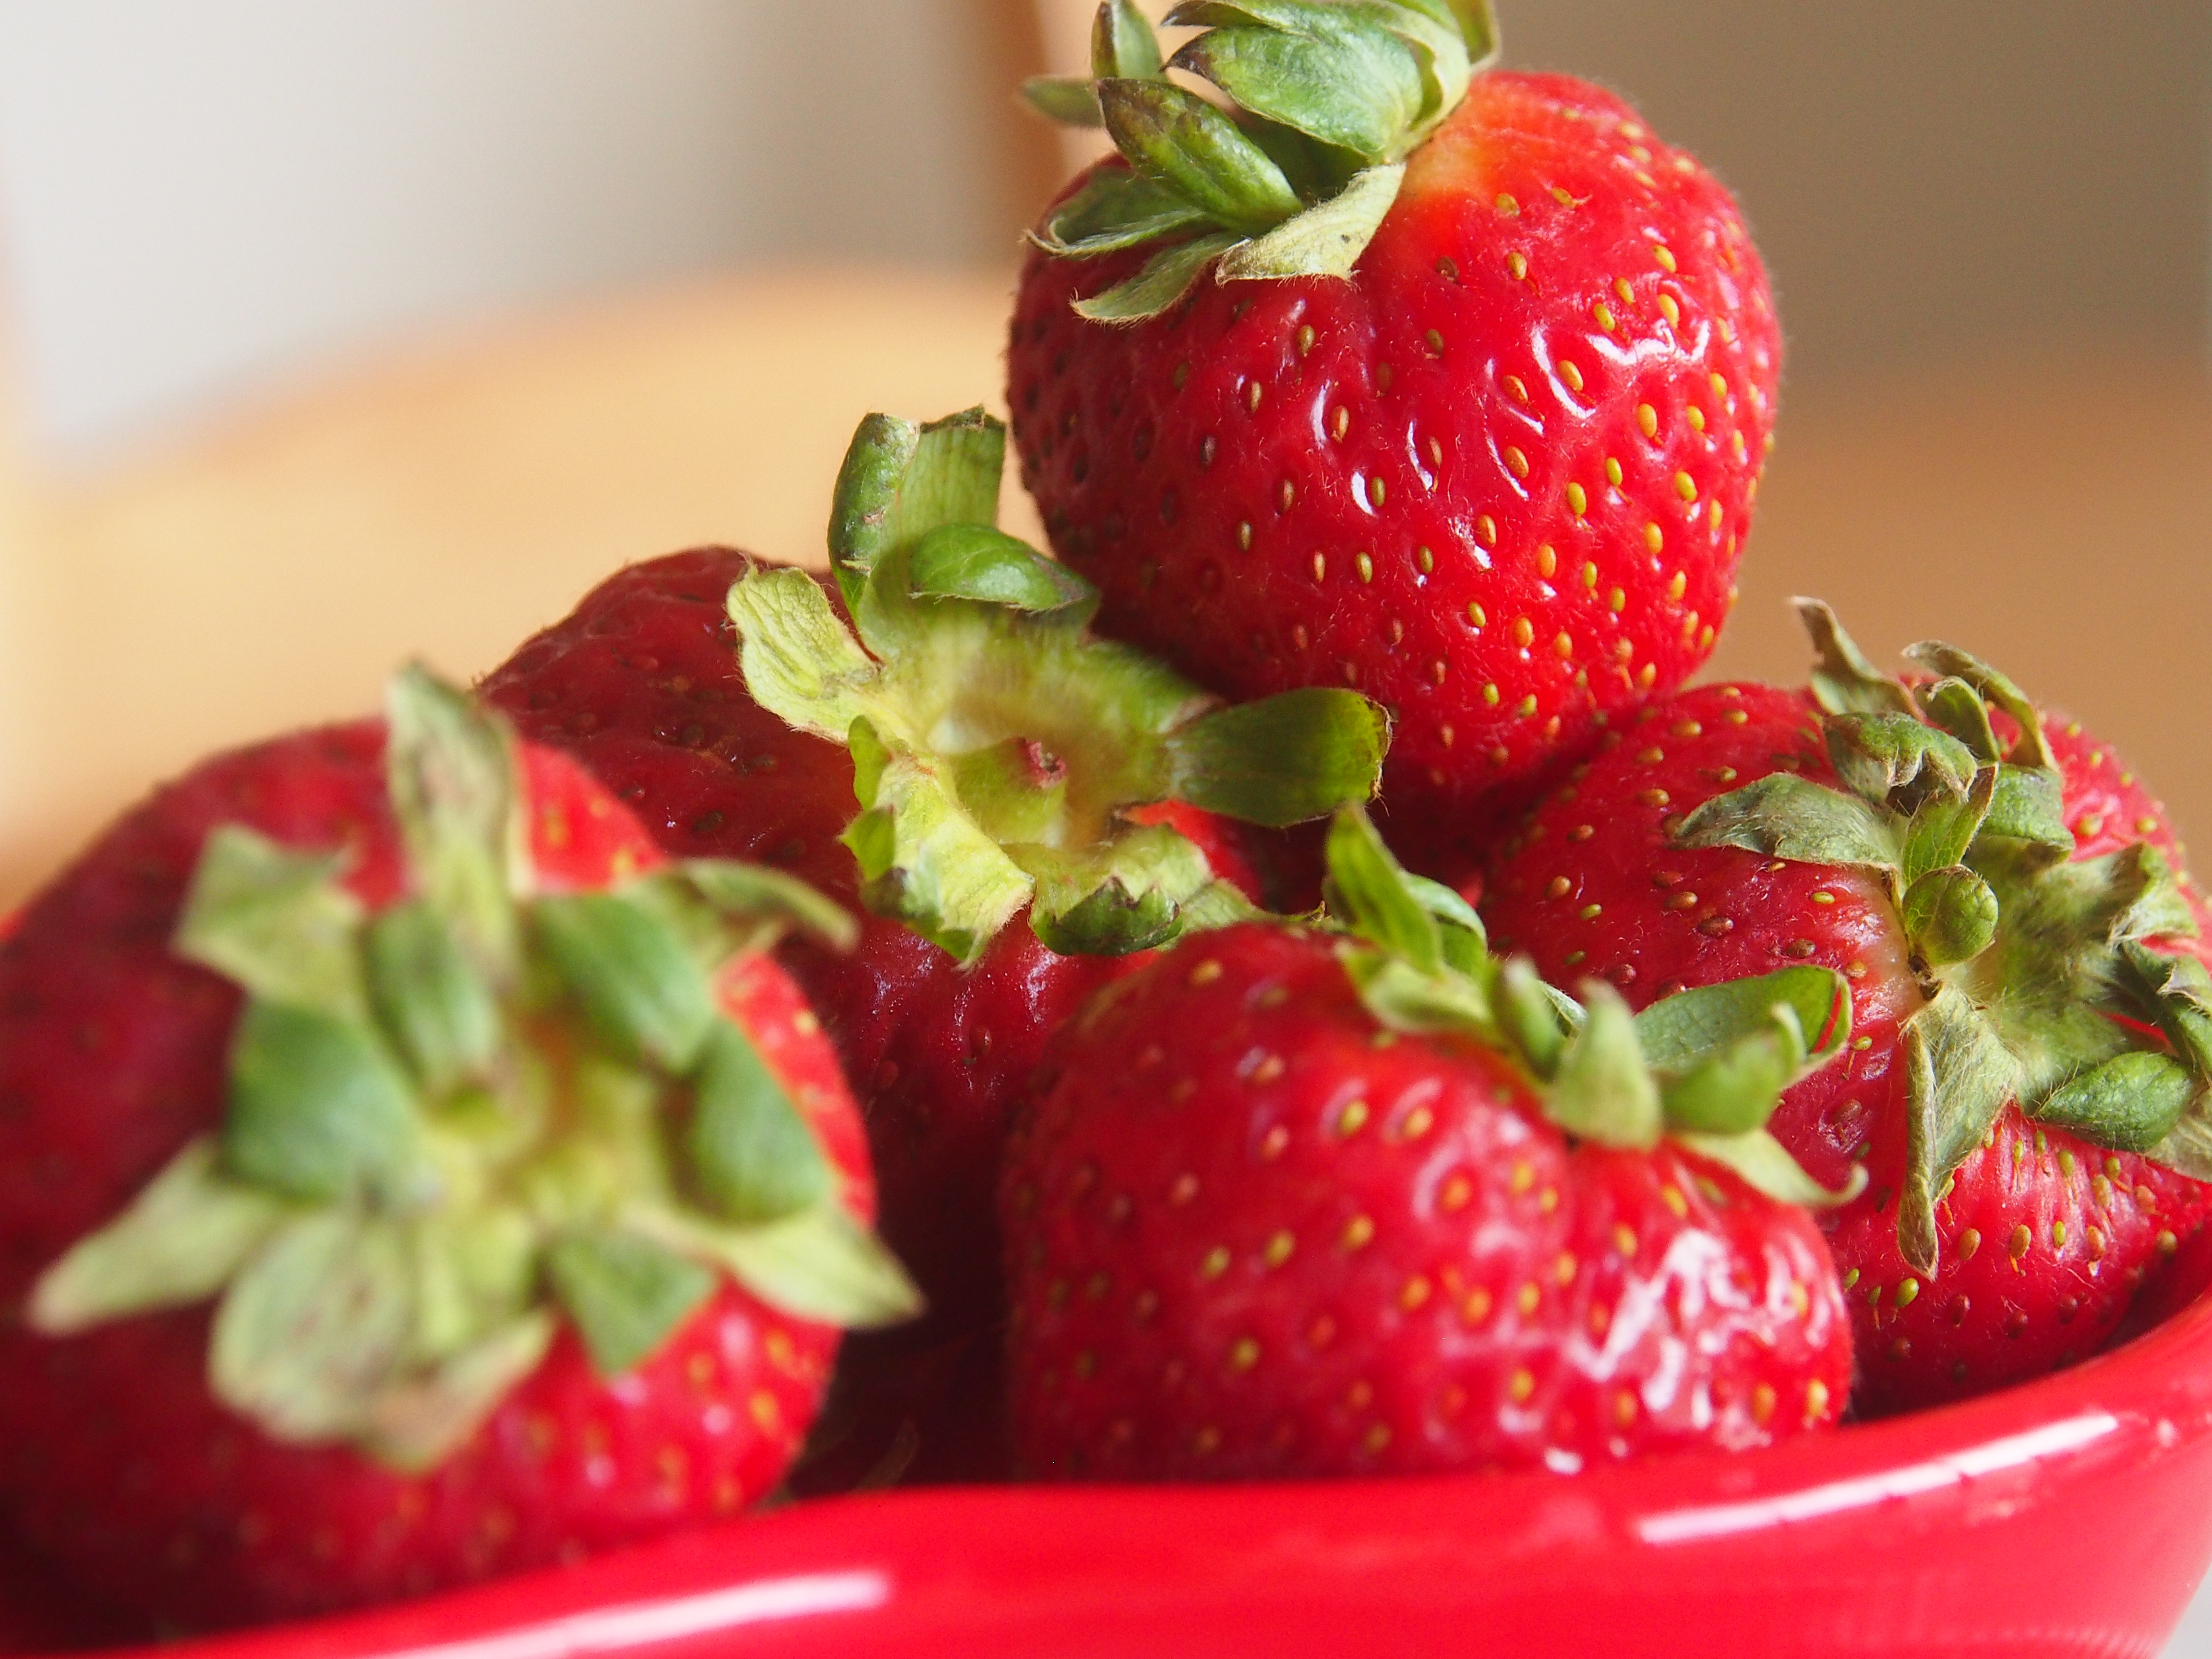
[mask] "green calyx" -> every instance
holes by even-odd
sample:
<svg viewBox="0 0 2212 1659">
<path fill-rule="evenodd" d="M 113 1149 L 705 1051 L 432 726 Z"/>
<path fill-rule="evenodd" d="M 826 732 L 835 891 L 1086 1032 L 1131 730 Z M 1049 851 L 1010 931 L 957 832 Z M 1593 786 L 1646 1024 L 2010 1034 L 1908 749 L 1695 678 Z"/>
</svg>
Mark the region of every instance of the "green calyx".
<svg viewBox="0 0 2212 1659">
<path fill-rule="evenodd" d="M 1168 826 L 1136 822 L 1133 811 L 1170 800 L 1264 825 L 1289 825 L 1374 795 L 1389 726 L 1377 706 L 1352 692 L 1312 688 L 1229 708 L 1143 654 L 1089 634 L 1097 595 L 1081 579 L 994 526 L 1006 432 L 979 409 L 923 426 L 874 415 L 859 428 L 839 479 L 830 537 L 833 574 L 847 616 L 805 571 L 763 567 L 748 572 L 727 599 L 750 696 L 793 726 L 849 747 L 860 812 L 843 837 L 860 863 L 865 902 L 969 963 L 1025 907 L 1038 939 L 1060 953 L 1119 954 L 1162 945 L 1181 932 L 1255 914 L 1191 841 Z"/>
<path fill-rule="evenodd" d="M 1339 954 L 1370 1012 L 1393 1030 L 1461 1034 L 1513 1058 L 1532 1079 L 1548 1119 L 1569 1134 L 1616 1148 L 1649 1151 L 1666 1138 L 1732 1170 L 1754 1188 L 1784 1201 L 1822 1207 L 1848 1202 L 1865 1184 L 1863 1169 L 1840 1193 L 1819 1187 L 1765 1128 L 1784 1090 L 1840 1055 L 1850 1037 L 1849 984 L 1832 969 L 1806 966 L 1676 994 L 1632 1016 L 1611 985 L 1591 980 L 1573 997 L 1543 982 L 1524 957 L 1500 961 L 1489 953 L 1480 918 L 1455 892 L 1401 869 L 1362 811 L 1348 808 L 1333 823 L 1328 845 L 1328 914 L 1345 931 Z"/>
<path fill-rule="evenodd" d="M 1205 29 L 1164 64 L 1154 31 L 1129 0 L 1105 0 L 1093 29 L 1091 77 L 1034 79 L 1024 89 L 1036 109 L 1057 122 L 1105 128 L 1129 169 L 1102 168 L 1055 210 L 1036 240 L 1050 254 L 1080 258 L 1162 242 L 1139 274 L 1076 305 L 1092 320 L 1130 323 L 1165 311 L 1212 265 L 1219 281 L 1349 274 L 1397 196 L 1407 157 L 1462 102 L 1474 74 L 1497 57 L 1498 32 L 1489 0 L 1184 0 L 1164 21 Z M 1169 78 L 1175 70 L 1208 81 L 1232 106 L 1230 112 Z"/>
<path fill-rule="evenodd" d="M 510 731 L 464 695 L 414 668 L 394 678 L 387 700 L 387 790 L 406 853 L 407 896 L 373 915 L 343 883 L 346 855 L 296 852 L 238 825 L 217 829 L 206 843 L 172 948 L 246 993 L 230 1049 L 227 1109 L 220 1130 L 189 1143 L 126 1210 L 48 1268 L 29 1298 L 29 1324 L 58 1336 L 149 1311 L 216 1299 L 209 1372 L 216 1396 L 280 1440 L 349 1445 L 405 1470 L 439 1463 L 537 1366 L 565 1319 L 605 1376 L 649 1358 L 728 1273 L 767 1303 L 797 1318 L 867 1326 L 910 1316 L 919 1301 L 896 1262 L 844 1206 L 805 1109 L 716 1000 L 719 970 L 794 925 L 849 945 L 854 924 L 842 908 L 781 874 L 720 860 L 672 865 L 595 892 L 547 890 L 532 866 Z"/>
<path fill-rule="evenodd" d="M 1897 1222 L 1904 1255 L 1920 1272 L 1934 1272 L 1939 1258 L 1935 1209 L 1948 1180 L 2008 1103 L 2110 1148 L 2142 1152 L 2191 1174 L 2212 1170 L 2212 988 L 2201 965 L 2146 948 L 2148 939 L 2195 936 L 2197 924 L 2165 858 L 2147 843 L 2078 861 L 2061 811 L 2062 781 L 2032 702 L 2001 672 L 1948 644 L 1922 643 L 1905 653 L 1930 676 L 1911 684 L 1875 670 L 1823 604 L 1797 601 L 1816 651 L 1811 685 L 1838 787 L 1779 772 L 1705 804 L 1677 826 L 1679 845 L 1741 847 L 1778 859 L 1869 870 L 1883 882 L 1908 942 L 1924 1001 L 1903 1029 L 1908 1084 L 1908 1155 Z M 1997 737 L 1996 714 L 2014 730 L 2008 744 Z M 2163 1046 L 2141 1034 L 2143 1024 L 2164 1033 Z"/>
</svg>

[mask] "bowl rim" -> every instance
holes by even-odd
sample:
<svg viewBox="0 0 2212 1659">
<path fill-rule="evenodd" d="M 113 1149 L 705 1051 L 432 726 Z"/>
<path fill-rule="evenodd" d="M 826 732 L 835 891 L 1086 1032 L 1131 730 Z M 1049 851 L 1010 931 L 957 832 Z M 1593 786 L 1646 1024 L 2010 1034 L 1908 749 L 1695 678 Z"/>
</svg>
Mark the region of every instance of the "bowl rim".
<svg viewBox="0 0 2212 1659">
<path fill-rule="evenodd" d="M 1073 1586 L 1092 1555 L 1160 1567 L 1159 1537 L 1233 1577 L 1236 1551 L 1295 1532 L 1322 1551 L 1451 1539 L 1456 1547 L 1502 1550 L 1539 1571 L 1553 1542 L 1521 1534 L 1566 1508 L 1599 1519 L 1598 1554 L 1571 1541 L 1558 1550 L 1613 1565 L 1624 1549 L 1662 1566 L 1719 1549 L 1736 1564 L 1786 1563 L 1791 1553 L 1877 1518 L 1884 1526 L 2005 1524 L 2007 1504 L 1965 1504 L 1978 1491 L 2024 1492 L 2130 1474 L 2179 1449 L 2212 1469 L 2212 1296 L 2203 1296 L 2136 1339 L 2061 1371 L 1961 1402 L 1801 1437 L 1756 1451 L 1686 1450 L 1564 1475 L 1540 1471 L 1220 1484 L 945 1486 L 808 1499 L 555 1567 L 371 1608 L 110 1653 L 180 1659 L 543 1659 L 737 1638 L 744 1626 L 827 1614 L 884 1613 L 919 1573 L 1027 1583 L 1033 1566 Z M 2137 1622 L 2178 1621 L 2188 1593 L 2171 1571 L 2162 1601 Z M 2179 1547 L 2197 1574 L 2212 1552 L 2212 1504 L 2200 1533 Z"/>
</svg>

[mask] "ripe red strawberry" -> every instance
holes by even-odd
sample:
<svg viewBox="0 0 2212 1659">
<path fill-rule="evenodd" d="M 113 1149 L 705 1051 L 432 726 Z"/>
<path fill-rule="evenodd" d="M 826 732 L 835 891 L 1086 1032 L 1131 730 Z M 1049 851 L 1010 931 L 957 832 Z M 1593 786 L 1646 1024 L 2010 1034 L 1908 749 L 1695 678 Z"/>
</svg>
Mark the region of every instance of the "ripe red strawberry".
<svg viewBox="0 0 2212 1659">
<path fill-rule="evenodd" d="M 394 681 L 387 719 L 281 738 L 210 760 L 126 817 L 30 907 L 0 953 L 0 1497 L 15 1534 L 84 1595 L 168 1626 L 202 1627 L 296 1615 L 545 1564 L 738 1510 L 777 1485 L 817 1412 L 842 1322 L 873 1322 L 912 1310 L 912 1290 L 865 1230 L 874 1204 L 860 1122 L 816 1018 L 764 948 L 787 920 L 845 932 L 843 914 L 782 876 L 722 862 L 668 863 L 634 819 L 565 756 L 518 744 L 461 696 L 415 671 Z"/>
<path fill-rule="evenodd" d="M 2095 1351 L 2117 1328 L 2138 1285 L 2207 1214 L 2204 1092 L 2212 988 L 2199 957 L 2197 901 L 2162 812 L 2111 752 L 2074 724 L 2040 715 L 2000 674 L 1946 647 L 1914 647 L 1933 678 L 1908 687 L 1875 673 L 1820 605 L 1805 604 L 1821 659 L 1809 692 L 1748 684 L 1701 687 L 1647 711 L 1538 807 L 1492 872 L 1484 912 L 1498 934 L 1558 982 L 1602 975 L 1636 1005 L 1791 960 L 1826 964 L 1850 976 L 1856 1035 L 1848 1062 L 1796 1085 L 1771 1127 L 1815 1178 L 1833 1184 L 1857 1161 L 1872 1172 L 1869 1193 L 1831 1218 L 1831 1244 L 1854 1290 L 1863 1413 L 1887 1413 L 1962 1396 L 2047 1371 Z"/>
<path fill-rule="evenodd" d="M 1734 573 L 1771 430 L 1782 346 L 1763 269 L 1727 192 L 1610 94 L 1562 76 L 1469 72 L 1492 49 L 1486 8 L 1419 0 L 1349 7 L 1316 0 L 1181 6 L 1170 19 L 1218 25 L 1176 57 L 1243 106 L 1236 121 L 1162 78 L 1149 31 L 1124 0 L 1102 9 L 1094 82 L 1048 87 L 1050 112 L 1103 119 L 1121 153 L 1089 172 L 1047 216 L 1023 271 L 1007 361 L 1017 450 L 1058 554 L 1100 586 L 1101 624 L 1232 696 L 1309 684 L 1352 684 L 1391 708 L 1397 726 L 1384 790 L 1393 840 L 1431 842 L 1474 822 L 1491 793 L 1589 741 L 1608 715 L 1669 691 L 1705 660 L 1735 599 Z"/>
<path fill-rule="evenodd" d="M 1759 1445 L 1833 1422 L 1850 1385 L 1849 1321 L 1815 1223 L 1787 1198 L 1823 1196 L 1758 1127 L 1784 1084 L 1848 1037 L 1848 1000 L 1834 972 L 1802 969 L 1684 998 L 1638 1023 L 1601 982 L 1572 1036 L 1523 963 L 1501 970 L 1483 952 L 1472 913 L 1438 887 L 1403 878 L 1363 819 L 1347 814 L 1331 839 L 1333 896 L 1360 931 L 1356 939 L 1256 924 L 1196 937 L 1100 994 L 1054 1044 L 1033 1113 L 1012 1140 L 1000 1195 L 1008 1235 L 1015 1434 L 1034 1472 L 1107 1480 L 1311 1475 L 1542 1466 L 1564 1472 L 1672 1447 Z"/>
<path fill-rule="evenodd" d="M 964 1355 L 1000 1311 L 993 1190 L 1005 1115 L 1051 1031 L 1096 988 L 1190 920 L 1237 913 L 1256 892 L 1228 814 L 1285 823 L 1371 793 L 1385 733 L 1373 708 L 1342 691 L 1230 710 L 1124 647 L 1089 641 L 1084 585 L 989 527 L 1003 465 L 1003 428 L 975 412 L 921 428 L 874 416 L 855 435 L 832 528 L 835 580 L 763 568 L 729 550 L 699 550 L 619 573 L 489 678 L 483 690 L 531 738 L 569 749 L 640 813 L 668 852 L 759 859 L 804 877 L 861 916 L 860 945 L 848 956 L 792 939 L 781 956 L 819 1009 L 863 1103 L 882 1193 L 884 1232 L 930 1297 L 929 1318 L 852 1350 L 847 1370 L 896 1395 L 904 1414 L 915 1378 L 971 1376 Z M 874 743 L 896 752 L 863 775 L 857 824 L 852 728 L 864 713 Z M 933 1434 L 919 1473 L 959 1474 L 974 1460 L 939 1458 Z"/>
</svg>

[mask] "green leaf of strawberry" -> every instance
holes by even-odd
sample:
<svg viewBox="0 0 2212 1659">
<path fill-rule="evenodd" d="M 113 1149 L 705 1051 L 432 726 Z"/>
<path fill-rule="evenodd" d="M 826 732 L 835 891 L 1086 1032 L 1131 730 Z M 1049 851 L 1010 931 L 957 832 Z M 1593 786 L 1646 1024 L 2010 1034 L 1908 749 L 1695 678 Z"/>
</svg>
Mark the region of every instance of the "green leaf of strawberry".
<svg viewBox="0 0 2212 1659">
<path fill-rule="evenodd" d="M 1842 1054 L 1851 1031 L 1847 983 L 1831 969 L 1808 966 L 1679 993 L 1632 1017 L 1617 991 L 1601 980 L 1584 982 L 1577 1000 L 1544 984 L 1523 959 L 1499 963 L 1484 946 L 1480 923 L 1455 893 L 1402 871 L 1359 810 L 1347 807 L 1333 823 L 1328 843 L 1330 908 L 1351 936 L 1338 952 L 1369 1011 L 1389 1027 L 1409 1032 L 1461 1031 L 1516 1058 L 1537 1085 L 1547 1117 L 1570 1133 L 1607 1146 L 1647 1151 L 1668 1134 L 1693 1142 L 1764 1192 L 1802 1204 L 1847 1203 L 1865 1184 L 1863 1170 L 1838 1193 L 1821 1188 L 1765 1136 L 1764 1127 L 1784 1091 Z"/>
<path fill-rule="evenodd" d="M 1235 118 L 1164 77 L 1152 32 L 1132 7 L 1121 1 L 1102 9 L 1093 40 L 1093 81 L 1035 80 L 1025 89 L 1034 106 L 1052 119 L 1104 127 L 1142 185 L 1106 182 L 1103 175 L 1057 212 L 1039 239 L 1049 252 L 1082 258 L 1171 235 L 1187 238 L 1158 253 L 1138 275 L 1078 304 L 1092 320 L 1134 321 L 1160 314 L 1215 260 L 1221 281 L 1348 274 L 1397 197 L 1407 157 L 1461 102 L 1473 74 L 1496 54 L 1498 33 L 1487 3 L 1380 0 L 1354 6 L 1310 0 L 1195 1 L 1176 7 L 1167 21 L 1206 30 L 1179 50 L 1170 66 L 1210 81 L 1237 111 Z"/>
<path fill-rule="evenodd" d="M 1697 806 L 1675 830 L 1679 846 L 1739 846 L 1795 863 L 1871 868 L 1883 876 L 1929 999 L 1906 1024 L 1911 1137 L 1898 1224 L 1905 1260 L 1923 1273 L 1936 1265 L 1936 1194 L 2008 1103 L 2115 1148 L 2142 1152 L 2170 1135 L 2211 1076 L 2186 1048 L 2177 1060 L 2139 1053 L 2109 1015 L 2144 1013 L 2144 997 L 2126 992 L 2123 947 L 2130 940 L 2193 936 L 2198 923 L 2162 854 L 2141 842 L 2098 859 L 2069 859 L 2075 840 L 2063 821 L 2061 781 L 2037 709 L 2002 672 L 1948 644 L 1921 643 L 1906 653 L 1939 678 L 1915 687 L 1879 676 L 1823 604 L 1798 600 L 1818 658 L 1812 684 L 1838 787 L 1778 771 Z M 1996 733 L 2000 718 L 2013 733 L 2008 746 Z"/>
<path fill-rule="evenodd" d="M 1036 936 L 1055 950 L 1114 955 L 1162 944 L 1181 929 L 1250 914 L 1180 834 L 1130 820 L 1127 810 L 1170 799 L 1267 825 L 1289 824 L 1372 795 L 1388 735 L 1382 711 L 1353 692 L 1316 689 L 1223 708 L 1188 681 L 1122 647 L 1090 638 L 1088 586 L 994 526 L 1004 429 L 976 410 L 921 427 L 872 416 L 857 432 L 838 487 L 830 550 L 850 629 L 816 580 L 798 570 L 755 569 L 727 599 L 751 696 L 794 726 L 850 748 L 860 811 L 844 836 L 861 869 L 866 901 L 968 962 L 1026 907 Z"/>
</svg>

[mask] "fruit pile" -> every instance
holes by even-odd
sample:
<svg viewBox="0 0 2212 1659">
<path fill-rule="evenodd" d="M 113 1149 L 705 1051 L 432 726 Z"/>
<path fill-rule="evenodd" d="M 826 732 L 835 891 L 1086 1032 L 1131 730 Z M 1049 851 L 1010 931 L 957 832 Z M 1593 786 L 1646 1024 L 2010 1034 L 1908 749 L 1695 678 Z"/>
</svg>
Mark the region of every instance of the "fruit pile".
<svg viewBox="0 0 2212 1659">
<path fill-rule="evenodd" d="M 27 907 L 0 957 L 0 1537 L 125 1636 L 297 1617 L 563 1560 L 785 1498 L 921 1480 L 1222 1479 L 1593 1467 L 1674 1449 L 1744 1450 L 2007 1386 L 2087 1357 L 2185 1298 L 2212 1257 L 2212 920 L 2160 807 L 2108 749 L 1965 651 L 1930 643 L 1887 676 L 1811 600 L 1808 683 L 1685 687 L 1726 620 L 1774 420 L 1781 342 L 1760 262 L 1723 190 L 1611 96 L 1566 78 L 1498 72 L 1485 0 L 1189 0 L 1169 21 L 1201 28 L 1170 61 L 1128 0 L 1100 7 L 1091 77 L 1031 85 L 1048 114 L 1103 127 L 1115 145 L 1040 220 L 1014 302 L 1005 425 L 982 413 L 860 423 L 835 490 L 825 575 L 706 548 L 623 568 L 468 693 L 406 669 L 375 720 L 283 737 L 209 760 L 125 817 Z M 1056 557 L 994 526 L 1009 437 Z"/>
</svg>

